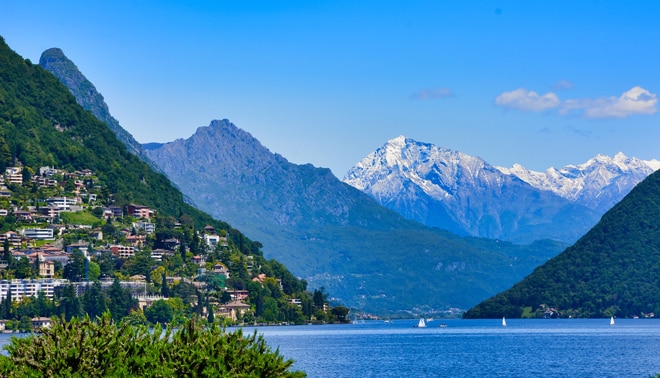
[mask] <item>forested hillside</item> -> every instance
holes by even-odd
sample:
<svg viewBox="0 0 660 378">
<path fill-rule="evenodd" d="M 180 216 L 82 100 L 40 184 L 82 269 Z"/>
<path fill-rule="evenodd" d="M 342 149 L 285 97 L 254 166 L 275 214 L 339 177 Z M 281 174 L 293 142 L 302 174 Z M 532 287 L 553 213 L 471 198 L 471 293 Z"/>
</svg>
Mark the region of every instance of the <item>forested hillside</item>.
<svg viewBox="0 0 660 378">
<path fill-rule="evenodd" d="M 619 203 L 604 215 L 600 222 L 575 244 L 537 269 L 529 276 L 509 289 L 477 305 L 464 315 L 468 318 L 515 317 L 539 317 L 543 316 L 560 317 L 603 317 L 607 316 L 630 317 L 648 317 L 660 313 L 660 202 L 660 172 L 656 172 L 636 187 Z"/>
<path fill-rule="evenodd" d="M 24 60 L 9 48 L 2 39 L 0 46 L 0 132 L 0 171 L 4 172 L 4 168 L 20 163 L 29 167 L 51 166 L 69 170 L 89 169 L 95 172 L 113 195 L 116 204 L 120 206 L 133 202 L 156 208 L 164 214 L 175 216 L 185 213 L 192 216 L 198 226 L 208 223 L 218 223 L 209 216 L 183 202 L 181 193 L 173 187 L 165 176 L 153 172 L 147 165 L 128 152 L 126 148 L 115 136 L 108 127 L 78 105 L 67 89 L 51 74 L 28 60 Z M 221 228 L 230 228 L 225 223 Z"/>
<path fill-rule="evenodd" d="M 251 240 L 225 222 L 219 221 L 185 203 L 182 195 L 165 176 L 156 172 L 126 149 L 107 126 L 77 104 L 75 98 L 53 75 L 15 53 L 0 39 L 0 173 L 5 174 L 2 189 L 0 226 L 4 243 L 1 279 L 39 279 L 41 258 L 49 258 L 49 250 L 58 249 L 66 266 L 55 269 L 54 278 L 80 282 L 85 275 L 82 268 L 88 259 L 90 268 L 100 268 L 100 272 L 89 278 L 90 284 L 101 276 L 115 280 L 142 275 L 146 294 L 170 295 L 182 298 L 182 306 L 175 310 L 186 315 L 213 313 L 212 309 L 233 300 L 242 307 L 241 314 L 253 321 L 284 321 L 307 322 L 313 317 L 319 320 L 330 320 L 330 311 L 326 309 L 328 294 L 321 290 L 311 293 L 306 291 L 306 282 L 295 278 L 281 263 L 263 258 L 261 243 Z M 50 316 L 55 314 L 82 315 L 81 309 L 65 310 L 65 304 L 75 296 L 55 296 L 48 312 L 34 310 L 29 300 L 12 307 L 12 297 L 2 298 L 7 307 L 0 316 L 18 319 L 21 315 Z M 49 200 L 75 203 L 78 210 L 51 207 Z M 28 231 L 50 233 L 51 246 L 38 236 L 28 237 Z M 121 317 L 136 309 L 136 302 L 112 315 Z M 155 211 L 153 215 L 132 213 L 130 208 L 147 208 Z M 221 281 L 218 275 L 203 274 L 213 268 L 227 270 Z M 106 295 L 104 300 L 109 308 L 117 303 Z M 219 242 L 214 245 L 207 241 L 210 236 Z M 128 238 L 140 241 L 129 246 Z M 10 177 L 10 172 L 18 172 L 16 179 Z M 131 251 L 123 256 L 117 249 Z M 185 295 L 176 293 L 185 286 Z M 153 254 L 159 248 L 161 257 Z M 155 272 L 158 280 L 150 280 Z M 41 175 L 47 170 L 52 176 Z"/>
</svg>

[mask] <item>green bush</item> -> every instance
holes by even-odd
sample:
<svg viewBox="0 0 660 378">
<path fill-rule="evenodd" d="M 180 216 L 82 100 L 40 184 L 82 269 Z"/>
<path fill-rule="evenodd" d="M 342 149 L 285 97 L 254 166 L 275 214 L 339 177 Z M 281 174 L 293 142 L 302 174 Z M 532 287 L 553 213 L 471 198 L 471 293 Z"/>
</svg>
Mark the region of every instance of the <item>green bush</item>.
<svg viewBox="0 0 660 378">
<path fill-rule="evenodd" d="M 273 351 L 267 346 L 264 339 L 255 333 L 244 338 L 241 330 L 230 332 L 216 325 L 208 325 L 195 319 L 190 320 L 182 327 L 176 330 L 172 327 L 162 328 L 158 325 L 152 330 L 146 327 L 133 325 L 128 322 L 114 323 L 108 313 L 94 321 L 88 317 L 81 319 L 75 318 L 68 322 L 55 318 L 51 328 L 43 329 L 41 333 L 23 338 L 14 337 L 9 345 L 5 346 L 8 356 L 0 356 L 0 376 L 5 377 L 222 377 L 304 377 L 305 373 L 298 371 L 288 371 L 294 361 L 284 359 L 277 350 Z"/>
</svg>

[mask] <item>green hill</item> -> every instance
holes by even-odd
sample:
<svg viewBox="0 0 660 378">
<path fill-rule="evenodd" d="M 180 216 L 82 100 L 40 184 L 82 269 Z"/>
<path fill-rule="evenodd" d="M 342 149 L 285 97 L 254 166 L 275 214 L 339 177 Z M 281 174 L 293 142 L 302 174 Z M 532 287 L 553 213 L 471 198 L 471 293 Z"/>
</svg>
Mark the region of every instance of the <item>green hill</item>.
<svg viewBox="0 0 660 378">
<path fill-rule="evenodd" d="M 158 209 L 162 214 L 178 217 L 183 213 L 192 217 L 199 228 L 207 224 L 213 224 L 227 230 L 232 229 L 225 223 L 216 221 L 206 214 L 185 203 L 181 194 L 164 175 L 155 172 L 137 157 L 131 154 L 106 125 L 98 120 L 90 113 L 77 105 L 75 98 L 69 92 L 53 75 L 28 60 L 24 60 L 7 46 L 0 36 L 0 171 L 4 172 L 6 167 L 20 164 L 35 169 L 42 166 L 49 166 L 69 170 L 89 169 L 95 172 L 103 184 L 109 188 L 116 205 L 121 206 L 130 203 L 136 203 Z"/>
<path fill-rule="evenodd" d="M 660 171 L 657 171 L 636 187 L 625 198 L 602 217 L 601 221 L 575 244 L 537 269 L 530 275 L 509 289 L 477 305 L 465 314 L 465 318 L 481 318 L 535 316 L 586 317 L 597 317 L 616 316 L 620 317 L 647 316 L 651 313 L 660 313 Z"/>
</svg>

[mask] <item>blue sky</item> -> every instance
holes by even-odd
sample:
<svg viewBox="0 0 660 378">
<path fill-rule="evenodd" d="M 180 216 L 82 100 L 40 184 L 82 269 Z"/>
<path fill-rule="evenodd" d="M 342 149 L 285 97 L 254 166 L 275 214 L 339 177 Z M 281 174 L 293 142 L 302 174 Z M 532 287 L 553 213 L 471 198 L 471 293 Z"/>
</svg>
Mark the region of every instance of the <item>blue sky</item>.
<svg viewBox="0 0 660 378">
<path fill-rule="evenodd" d="M 354 163 L 399 134 L 480 157 L 495 165 L 509 166 L 516 162 L 535 170 L 582 163 L 599 153 L 612 156 L 618 152 L 644 159 L 660 159 L 660 121 L 656 96 L 660 89 L 660 1 L 578 1 L 528 2 L 516 1 L 218 1 L 100 1 L 4 0 L 0 2 L 0 33 L 13 50 L 36 63 L 45 48 L 60 47 L 104 96 L 112 114 L 139 142 L 165 142 L 191 136 L 198 127 L 208 125 L 211 120 L 226 118 L 261 141 L 263 145 L 293 162 L 331 168 L 340 179 Z"/>
</svg>

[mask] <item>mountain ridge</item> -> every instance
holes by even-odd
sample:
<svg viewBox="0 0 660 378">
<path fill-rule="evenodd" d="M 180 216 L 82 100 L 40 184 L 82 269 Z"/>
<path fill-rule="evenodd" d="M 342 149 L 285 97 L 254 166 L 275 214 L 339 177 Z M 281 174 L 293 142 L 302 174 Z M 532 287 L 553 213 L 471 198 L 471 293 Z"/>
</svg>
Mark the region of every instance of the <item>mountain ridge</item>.
<svg viewBox="0 0 660 378">
<path fill-rule="evenodd" d="M 51 48 L 44 51 L 40 57 L 39 65 L 47 71 L 51 72 L 59 81 L 63 83 L 76 99 L 77 103 L 94 114 L 97 118 L 106 124 L 123 144 L 127 146 L 128 150 L 139 157 L 154 169 L 158 170 L 158 165 L 151 161 L 144 152 L 140 143 L 136 141 L 132 135 L 124 129 L 114 117 L 110 113 L 109 108 L 102 95 L 96 88 L 79 70 L 75 63 L 68 58 L 60 48 Z"/>
<path fill-rule="evenodd" d="M 512 174 L 538 189 L 551 191 L 569 200 L 583 202 L 590 208 L 605 212 L 621 199 L 621 193 L 627 194 L 632 187 L 631 183 L 638 183 L 652 173 L 660 169 L 660 160 L 644 160 L 627 156 L 619 151 L 613 158 L 601 153 L 584 163 L 576 165 L 568 165 L 559 169 L 551 167 L 544 172 L 540 172 L 526 169 L 520 164 L 514 164 L 512 168 L 496 167 L 505 174 Z M 620 184 L 619 190 L 614 192 L 614 196 L 602 197 L 603 189 L 610 185 L 616 185 Z M 628 182 L 619 182 L 619 179 L 632 179 Z"/>
<path fill-rule="evenodd" d="M 525 243 L 538 239 L 551 238 L 569 243 L 574 242 L 599 220 L 600 215 L 630 190 L 633 186 L 651 173 L 654 165 L 660 166 L 660 162 L 631 159 L 620 153 L 615 160 L 599 157 L 600 164 L 595 164 L 592 158 L 591 163 L 548 172 L 556 172 L 554 182 L 541 173 L 526 170 L 519 163 L 510 169 L 489 165 L 485 160 L 454 150 L 400 136 L 388 141 L 355 165 L 345 176 L 343 181 L 365 192 L 382 204 L 406 217 L 428 225 L 447 229 L 458 234 L 501 239 Z M 567 188 L 577 188 L 581 190 L 573 199 L 564 193 L 571 193 Z M 586 186 L 590 179 L 601 185 Z M 598 177 L 610 179 L 597 181 Z"/>
<path fill-rule="evenodd" d="M 565 245 L 546 242 L 523 246 L 489 240 L 462 238 L 443 230 L 428 228 L 381 206 L 364 193 L 338 180 L 329 169 L 290 163 L 283 156 L 271 152 L 249 133 L 237 127 L 227 120 L 216 121 L 197 129 L 191 137 L 162 144 L 153 144 L 144 149 L 167 175 L 191 197 L 198 206 L 231 223 L 264 245 L 264 253 L 281 261 L 314 286 L 323 286 L 340 296 L 343 303 L 365 310 L 406 310 L 423 307 L 431 309 L 463 308 L 477 298 L 512 280 L 561 250 Z"/>
</svg>

